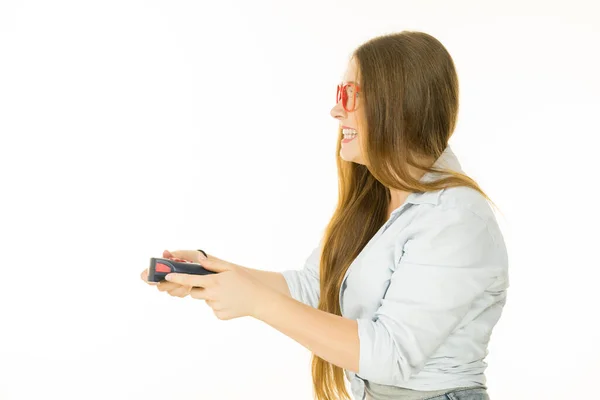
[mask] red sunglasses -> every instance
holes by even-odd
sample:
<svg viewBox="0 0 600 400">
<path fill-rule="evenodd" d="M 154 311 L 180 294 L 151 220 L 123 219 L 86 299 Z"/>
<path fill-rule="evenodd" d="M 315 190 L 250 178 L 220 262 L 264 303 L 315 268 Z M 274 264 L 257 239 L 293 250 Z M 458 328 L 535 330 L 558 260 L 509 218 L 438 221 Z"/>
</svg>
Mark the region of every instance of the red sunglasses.
<svg viewBox="0 0 600 400">
<path fill-rule="evenodd" d="M 359 84 L 354 83 L 348 83 L 344 84 L 337 84 L 336 105 L 341 99 L 343 107 L 347 112 L 351 112 L 355 110 L 357 103 L 356 99 L 360 90 Z"/>
</svg>

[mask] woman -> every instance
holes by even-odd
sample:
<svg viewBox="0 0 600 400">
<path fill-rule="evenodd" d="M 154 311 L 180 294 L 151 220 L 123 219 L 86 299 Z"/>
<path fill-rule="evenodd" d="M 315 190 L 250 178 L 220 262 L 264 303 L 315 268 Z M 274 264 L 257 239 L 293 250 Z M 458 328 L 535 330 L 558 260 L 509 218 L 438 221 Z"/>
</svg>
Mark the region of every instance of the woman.
<svg viewBox="0 0 600 400">
<path fill-rule="evenodd" d="M 504 240 L 485 193 L 462 170 L 448 143 L 456 124 L 458 109 L 458 81 L 452 58 L 440 42 L 426 33 L 406 31 L 373 38 L 356 49 L 350 60 L 342 84 L 338 85 L 337 102 L 330 114 L 340 122 L 337 163 L 340 188 L 339 203 L 323 235 L 301 270 L 287 270 L 282 273 L 251 269 L 193 250 L 165 251 L 163 255 L 197 262 L 218 274 L 200 276 L 171 274 L 157 288 L 174 296 L 204 299 L 220 320 L 252 315 L 304 345 L 313 353 L 312 371 L 315 393 L 318 400 L 348 398 L 344 377 L 348 378 L 354 399 L 436 399 L 488 400 L 485 376 L 487 345 L 505 303 L 508 284 L 508 259 Z"/>
</svg>

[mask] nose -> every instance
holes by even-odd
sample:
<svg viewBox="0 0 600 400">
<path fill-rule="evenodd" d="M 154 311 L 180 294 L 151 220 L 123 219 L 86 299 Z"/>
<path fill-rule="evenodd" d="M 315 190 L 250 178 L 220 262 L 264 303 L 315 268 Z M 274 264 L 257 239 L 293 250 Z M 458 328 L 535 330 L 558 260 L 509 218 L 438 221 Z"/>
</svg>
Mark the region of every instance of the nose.
<svg viewBox="0 0 600 400">
<path fill-rule="evenodd" d="M 333 118 L 335 118 L 339 120 L 347 117 L 346 113 L 347 114 L 342 105 L 341 100 L 331 109 L 330 114 Z"/>
</svg>

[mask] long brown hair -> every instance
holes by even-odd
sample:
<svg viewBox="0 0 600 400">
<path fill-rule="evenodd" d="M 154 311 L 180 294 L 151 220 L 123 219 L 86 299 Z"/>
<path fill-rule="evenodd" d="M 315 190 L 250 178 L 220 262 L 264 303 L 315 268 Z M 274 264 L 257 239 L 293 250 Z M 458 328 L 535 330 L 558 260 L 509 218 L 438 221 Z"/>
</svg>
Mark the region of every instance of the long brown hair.
<svg viewBox="0 0 600 400">
<path fill-rule="evenodd" d="M 365 107 L 365 119 L 359 122 L 359 132 L 362 152 L 366 165 L 343 161 L 340 157 L 342 131 L 340 127 L 336 149 L 339 184 L 339 198 L 337 207 L 325 230 L 320 261 L 320 300 L 317 308 L 341 316 L 339 300 L 340 289 L 345 272 L 367 243 L 386 221 L 391 198 L 389 188 L 410 192 L 424 192 L 459 186 L 467 186 L 476 190 L 493 203 L 474 180 L 459 172 L 431 168 L 432 163 L 423 163 L 423 159 L 436 160 L 443 153 L 456 126 L 459 104 L 459 91 L 458 78 L 452 58 L 445 48 L 437 39 L 426 33 L 409 31 L 374 37 L 360 46 L 352 53 L 361 81 L 360 107 Z M 315 398 L 319 400 L 350 399 L 345 386 L 343 369 L 313 354 L 311 362 Z M 426 172 L 443 173 L 449 176 L 430 182 L 421 182 L 408 173 L 407 164 Z"/>
</svg>

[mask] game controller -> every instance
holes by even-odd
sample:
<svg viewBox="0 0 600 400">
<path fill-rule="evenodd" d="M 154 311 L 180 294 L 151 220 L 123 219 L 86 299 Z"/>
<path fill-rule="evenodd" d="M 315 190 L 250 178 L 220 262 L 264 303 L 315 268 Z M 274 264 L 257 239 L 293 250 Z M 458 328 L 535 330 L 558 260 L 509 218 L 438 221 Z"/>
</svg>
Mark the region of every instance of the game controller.
<svg viewBox="0 0 600 400">
<path fill-rule="evenodd" d="M 148 282 L 159 282 L 164 280 L 165 276 L 171 273 L 177 273 L 199 275 L 215 274 L 216 272 L 203 268 L 201 264 L 191 262 L 183 259 L 175 258 L 156 258 L 154 257 L 150 259 L 150 264 L 148 272 Z"/>
</svg>

